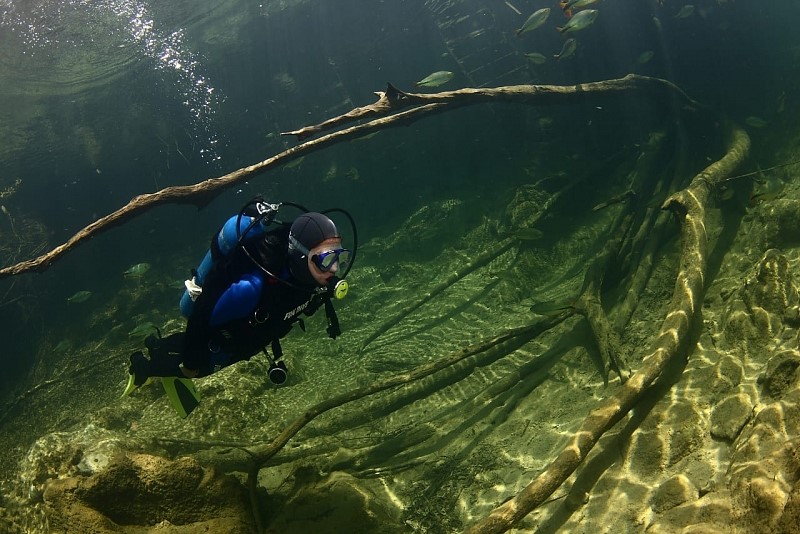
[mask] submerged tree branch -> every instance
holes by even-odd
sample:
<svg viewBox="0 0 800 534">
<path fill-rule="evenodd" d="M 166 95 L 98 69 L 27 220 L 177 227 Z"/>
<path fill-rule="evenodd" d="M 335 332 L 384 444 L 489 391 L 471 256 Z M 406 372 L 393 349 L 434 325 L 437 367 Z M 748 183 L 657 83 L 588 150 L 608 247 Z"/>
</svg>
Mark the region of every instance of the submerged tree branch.
<svg viewBox="0 0 800 534">
<path fill-rule="evenodd" d="M 661 79 L 630 74 L 622 78 L 568 86 L 538 85 L 522 85 L 491 88 L 470 88 L 431 94 L 403 93 L 390 85 L 386 92 L 378 93 L 379 99 L 375 104 L 358 108 L 319 124 L 286 133 L 303 140 L 327 130 L 370 117 L 378 117 L 368 122 L 347 128 L 301 144 L 262 161 L 216 178 L 211 178 L 193 185 L 167 187 L 157 192 L 140 195 L 118 210 L 97 220 L 79 231 L 64 243 L 40 256 L 0 269 L 0 279 L 28 272 L 43 272 L 63 255 L 86 240 L 125 223 L 157 206 L 173 204 L 187 204 L 202 208 L 226 190 L 258 174 L 338 142 L 359 138 L 384 128 L 406 125 L 424 117 L 463 106 L 491 102 L 507 102 L 531 105 L 552 105 L 567 104 L 603 97 L 620 98 L 636 94 L 652 96 L 659 102 L 678 102 L 678 108 L 701 110 L 705 109 L 671 82 Z"/>
<path fill-rule="evenodd" d="M 246 451 L 251 457 L 248 470 L 248 484 L 254 516 L 260 531 L 263 531 L 257 499 L 257 483 L 259 470 L 274 456 L 303 428 L 318 416 L 332 409 L 395 387 L 406 385 L 448 368 L 468 358 L 490 351 L 499 351 L 504 354 L 515 349 L 565 320 L 571 314 L 565 313 L 558 316 L 548 317 L 524 326 L 512 329 L 485 342 L 462 349 L 440 360 L 420 366 L 409 372 L 395 375 L 370 385 L 330 398 L 311 407 L 297 418 L 269 443 L 248 448 Z"/>
<path fill-rule="evenodd" d="M 729 147 L 725 156 L 696 175 L 689 186 L 669 197 L 661 208 L 671 210 L 681 221 L 682 243 L 680 265 L 668 313 L 653 344 L 652 351 L 643 361 L 641 368 L 612 396 L 604 401 L 590 413 L 568 444 L 550 465 L 535 479 L 512 499 L 497 507 L 486 517 L 469 528 L 468 534 L 500 533 L 508 530 L 546 500 L 580 465 L 603 434 L 621 419 L 636 403 L 671 361 L 685 354 L 691 324 L 699 316 L 705 285 L 707 250 L 707 237 L 705 229 L 705 217 L 706 203 L 711 190 L 728 176 L 744 159 L 749 151 L 750 141 L 746 133 L 739 128 L 731 127 Z"/>
<path fill-rule="evenodd" d="M 389 84 L 386 92 L 377 92 L 378 101 L 373 104 L 357 108 L 345 114 L 318 124 L 281 134 L 294 135 L 301 141 L 322 132 L 365 117 L 386 115 L 410 106 L 437 103 L 457 106 L 475 104 L 485 102 L 509 102 L 542 105 L 556 105 L 575 102 L 576 97 L 586 98 L 631 96 L 630 93 L 649 94 L 668 102 L 673 98 L 680 103 L 681 107 L 685 106 L 695 111 L 706 108 L 692 99 L 673 83 L 663 79 L 630 74 L 622 78 L 585 83 L 572 86 L 532 85 L 503 86 L 495 88 L 467 88 L 437 93 L 404 93 Z"/>
</svg>

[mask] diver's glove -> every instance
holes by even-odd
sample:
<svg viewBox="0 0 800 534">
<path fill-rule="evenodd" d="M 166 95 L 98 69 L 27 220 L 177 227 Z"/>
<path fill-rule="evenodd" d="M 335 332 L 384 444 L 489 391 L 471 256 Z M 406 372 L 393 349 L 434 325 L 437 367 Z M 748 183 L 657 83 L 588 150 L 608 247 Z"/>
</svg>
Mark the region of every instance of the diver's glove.
<svg viewBox="0 0 800 534">
<path fill-rule="evenodd" d="M 202 294 L 202 287 L 196 283 L 196 276 L 192 276 L 191 280 L 185 280 L 184 283 L 187 292 L 192 302 L 196 301 L 198 297 Z"/>
</svg>

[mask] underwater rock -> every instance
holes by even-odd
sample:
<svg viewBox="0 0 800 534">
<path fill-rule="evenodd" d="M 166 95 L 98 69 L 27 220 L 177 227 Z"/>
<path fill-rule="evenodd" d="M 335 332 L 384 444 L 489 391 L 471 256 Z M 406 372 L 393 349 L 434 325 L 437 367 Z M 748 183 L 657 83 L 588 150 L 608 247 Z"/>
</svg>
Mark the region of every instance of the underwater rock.
<svg viewBox="0 0 800 534">
<path fill-rule="evenodd" d="M 668 451 L 667 466 L 672 466 L 702 447 L 706 439 L 707 433 L 706 425 L 701 414 L 693 403 L 686 401 L 679 401 L 668 408 L 668 413 L 664 430 L 667 435 Z"/>
<path fill-rule="evenodd" d="M 662 472 L 686 458 L 703 446 L 708 436 L 707 424 L 697 407 L 688 401 L 680 400 L 666 406 L 658 406 L 650 413 L 631 438 L 631 444 L 627 455 L 629 470 L 642 480 L 651 480 Z"/>
<path fill-rule="evenodd" d="M 728 485 L 734 506 L 739 512 L 738 524 L 750 527 L 752 532 L 774 532 L 800 471 L 800 459 L 797 436 L 800 432 L 800 389 L 796 388 L 784 393 L 780 401 L 760 406 L 753 420 L 736 439 L 728 471 L 730 475 Z"/>
<path fill-rule="evenodd" d="M 76 475 L 80 473 L 86 474 L 105 467 L 111 457 L 117 455 L 121 449 L 122 443 L 118 436 L 112 432 L 94 425 L 89 425 L 80 431 L 52 433 L 42 437 L 33 445 L 22 463 L 20 474 L 23 481 L 30 486 L 32 492 L 40 493 L 43 483 L 50 479 Z"/>
<path fill-rule="evenodd" d="M 784 507 L 789 498 L 782 483 L 774 479 L 762 476 L 751 479 L 747 485 L 746 489 L 740 487 L 738 503 L 746 505 L 748 520 L 745 522 L 755 526 L 760 525 L 760 532 L 772 532 L 774 526 L 781 517 Z"/>
<path fill-rule="evenodd" d="M 656 513 L 660 513 L 689 501 L 697 500 L 699 493 L 698 488 L 684 475 L 680 474 L 672 477 L 661 484 L 656 490 L 651 498 L 650 504 Z"/>
<path fill-rule="evenodd" d="M 711 427 L 710 431 L 712 436 L 718 439 L 732 441 L 736 438 L 752 415 L 754 403 L 750 396 L 744 393 L 740 393 L 728 397 L 714 407 L 711 414 Z"/>
<path fill-rule="evenodd" d="M 630 472 L 637 477 L 643 480 L 647 480 L 655 476 L 664 469 L 667 453 L 667 444 L 655 428 L 658 422 L 649 416 L 644 425 L 637 430 L 632 437 L 627 460 Z"/>
<path fill-rule="evenodd" d="M 789 534 L 796 533 L 800 524 L 800 484 L 796 484 L 791 493 L 782 513 L 775 530 L 776 534 Z"/>
<path fill-rule="evenodd" d="M 248 494 L 235 478 L 201 466 L 195 460 L 185 457 L 174 461 L 145 454 L 128 454 L 119 456 L 103 470 L 89 477 L 71 477 L 51 480 L 45 485 L 44 497 L 47 518 L 52 532 L 131 532 L 133 525 L 148 528 L 156 526 L 160 532 L 220 532 L 249 534 L 255 531 L 248 504 Z"/>
<path fill-rule="evenodd" d="M 793 281 L 787 258 L 778 249 L 771 249 L 766 251 L 762 258 L 756 266 L 753 273 L 746 282 L 744 289 L 751 306 L 758 306 L 782 318 L 788 307 L 798 304 L 798 291 Z"/>
<path fill-rule="evenodd" d="M 800 227 L 797 223 L 800 218 L 800 201 L 788 198 L 770 200 L 764 207 L 764 212 L 760 212 L 756 223 L 764 230 L 766 241 L 770 246 L 791 248 L 800 244 Z"/>
<path fill-rule="evenodd" d="M 723 339 L 727 346 L 739 351 L 746 346 L 751 356 L 760 351 L 755 351 L 755 347 L 766 347 L 773 337 L 783 330 L 784 315 L 792 321 L 792 311 L 800 299 L 786 257 L 776 249 L 769 249 L 755 266 L 736 296 L 731 302 L 725 314 L 723 330 Z"/>
<path fill-rule="evenodd" d="M 780 397 L 789 387 L 797 384 L 797 370 L 800 365 L 800 353 L 796 350 L 786 350 L 778 353 L 771 357 L 767 363 L 765 369 L 758 379 L 758 383 L 762 385 L 766 393 L 770 396 L 774 398 Z"/>
<path fill-rule="evenodd" d="M 362 480 L 345 473 L 336 471 L 324 477 L 309 475 L 308 468 L 296 470 L 294 489 L 288 499 L 277 506 L 272 506 L 267 529 L 270 532 L 379 532 L 389 534 L 407 532 L 400 520 L 402 509 L 400 502 L 394 502 L 381 488 L 383 487 L 379 481 Z"/>
<path fill-rule="evenodd" d="M 721 354 L 718 361 L 713 367 L 713 375 L 710 381 L 712 390 L 721 394 L 725 394 L 739 386 L 744 377 L 744 369 L 741 361 L 731 356 Z"/>
<path fill-rule="evenodd" d="M 709 346 L 704 348 L 698 355 L 702 360 L 698 359 L 695 365 L 688 368 L 684 373 L 685 379 L 692 383 L 702 385 L 705 402 L 713 406 L 732 394 L 736 393 L 744 378 L 744 365 L 739 357 L 716 350 L 709 341 Z M 702 362 L 715 362 L 709 365 Z"/>
</svg>

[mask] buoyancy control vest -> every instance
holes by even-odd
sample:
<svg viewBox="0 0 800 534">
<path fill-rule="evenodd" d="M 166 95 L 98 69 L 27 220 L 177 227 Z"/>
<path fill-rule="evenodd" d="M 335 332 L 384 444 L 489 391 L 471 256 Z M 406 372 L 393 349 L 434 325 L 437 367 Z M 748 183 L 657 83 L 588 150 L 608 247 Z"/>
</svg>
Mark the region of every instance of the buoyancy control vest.
<svg viewBox="0 0 800 534">
<path fill-rule="evenodd" d="M 205 368 L 209 353 L 225 351 L 231 358 L 221 366 L 252 356 L 271 342 L 276 359 L 280 358 L 279 339 L 286 335 L 301 314 L 310 315 L 324 304 L 328 321 L 328 335 L 334 339 L 340 332 L 338 320 L 330 297 L 341 298 L 346 294 L 346 285 L 342 295 L 332 288 L 307 288 L 299 286 L 292 276 L 287 263 L 289 224 L 273 221 L 279 205 L 266 204 L 258 199 L 230 218 L 212 238 L 209 249 L 196 269 L 192 271 L 192 279 L 186 281 L 186 288 L 180 300 L 181 313 L 188 319 L 184 363 L 191 367 L 193 363 Z M 223 325 L 211 326 L 215 304 L 229 287 L 248 274 L 258 278 L 263 283 L 258 303 L 251 316 L 231 321 Z"/>
</svg>

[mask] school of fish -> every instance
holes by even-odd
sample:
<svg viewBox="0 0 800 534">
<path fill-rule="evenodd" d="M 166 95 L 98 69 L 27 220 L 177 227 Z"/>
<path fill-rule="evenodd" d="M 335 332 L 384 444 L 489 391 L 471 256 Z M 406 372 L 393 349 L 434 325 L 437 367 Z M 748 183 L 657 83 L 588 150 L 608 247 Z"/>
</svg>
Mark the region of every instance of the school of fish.
<svg viewBox="0 0 800 534">
<path fill-rule="evenodd" d="M 584 30 L 590 27 L 598 17 L 601 9 L 589 8 L 601 4 L 601 0 L 558 0 L 557 4 L 567 21 L 562 25 L 556 25 L 555 29 L 562 34 L 570 34 Z M 544 7 L 536 10 L 525 19 L 521 26 L 513 31 L 518 38 L 543 26 L 548 21 L 552 8 Z M 562 45 L 561 50 L 552 56 L 557 60 L 562 60 L 573 56 L 578 49 L 578 41 L 573 37 L 569 37 Z M 687 19 L 695 14 L 695 6 L 691 4 L 686 4 L 670 15 L 675 19 Z M 536 65 L 545 64 L 547 56 L 537 51 L 523 53 L 525 57 L 532 63 Z M 651 50 L 641 51 L 634 63 L 641 66 L 649 62 L 656 54 Z M 505 1 L 506 6 L 519 16 L 524 16 L 524 13 L 520 10 L 510 1 Z M 662 30 L 661 20 L 654 16 L 653 22 L 658 31 Z M 663 0 L 658 0 L 659 7 L 664 7 Z"/>
</svg>

